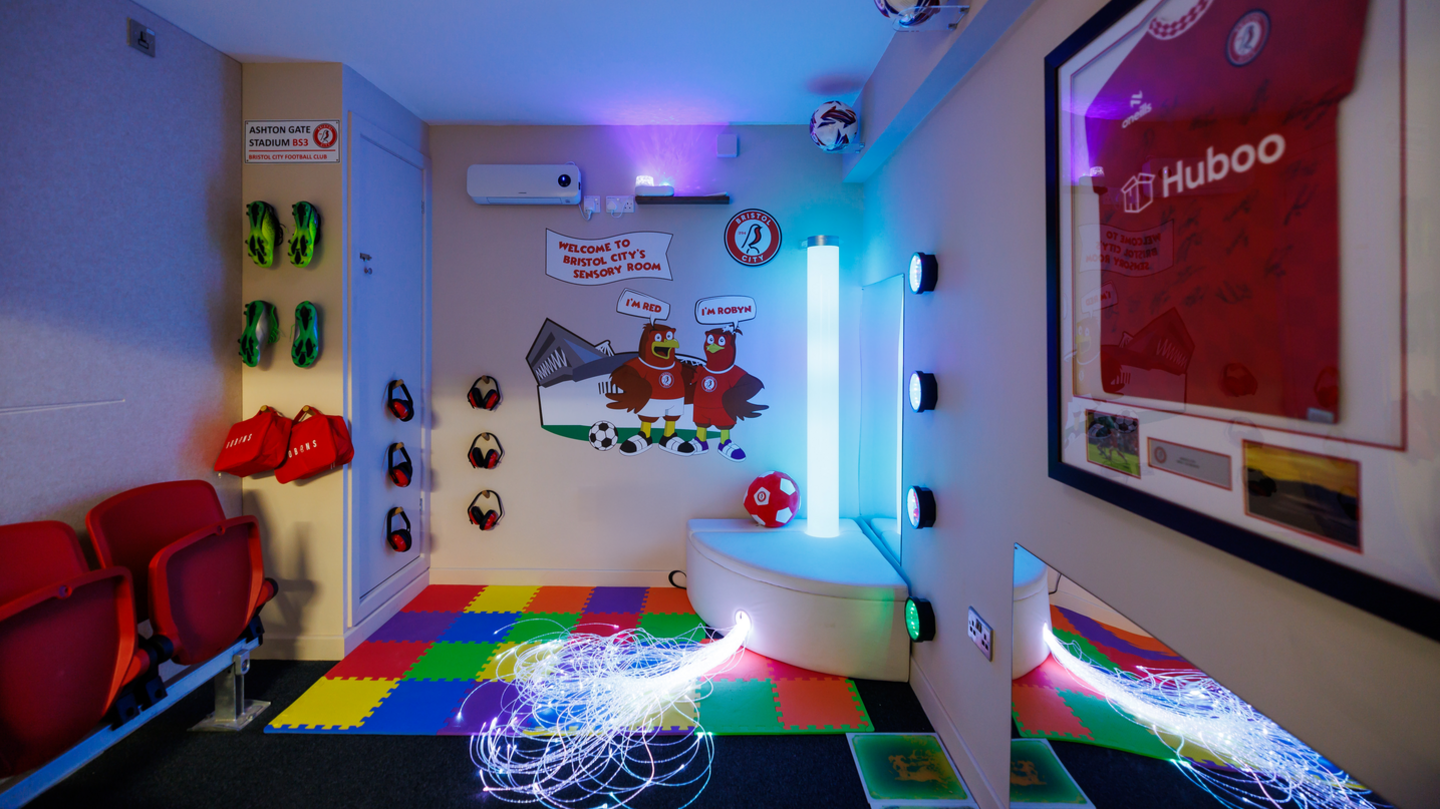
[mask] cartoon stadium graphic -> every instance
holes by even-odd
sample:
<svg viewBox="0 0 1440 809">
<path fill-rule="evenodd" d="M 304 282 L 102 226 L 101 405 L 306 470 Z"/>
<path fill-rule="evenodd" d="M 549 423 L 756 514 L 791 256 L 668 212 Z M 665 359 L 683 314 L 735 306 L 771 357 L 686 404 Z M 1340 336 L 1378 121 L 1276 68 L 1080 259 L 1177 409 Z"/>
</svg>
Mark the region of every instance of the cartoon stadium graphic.
<svg viewBox="0 0 1440 809">
<path fill-rule="evenodd" d="M 637 455 L 655 447 L 682 457 L 713 451 L 731 461 L 744 461 L 747 453 L 731 438 L 731 430 L 742 420 L 758 417 L 768 406 L 751 401 L 765 386 L 736 363 L 739 322 L 755 318 L 754 299 L 735 295 L 704 299 L 696 303 L 696 322 L 718 326 L 707 331 L 702 356 L 681 354 L 675 328 L 662 322 L 669 316 L 669 304 L 626 288 L 617 303 L 617 312 L 645 319 L 636 351 L 616 353 L 609 340 L 594 344 L 547 318 L 526 356 L 536 381 L 542 426 L 553 434 L 587 442 L 600 451 L 619 448 L 621 456 Z"/>
</svg>

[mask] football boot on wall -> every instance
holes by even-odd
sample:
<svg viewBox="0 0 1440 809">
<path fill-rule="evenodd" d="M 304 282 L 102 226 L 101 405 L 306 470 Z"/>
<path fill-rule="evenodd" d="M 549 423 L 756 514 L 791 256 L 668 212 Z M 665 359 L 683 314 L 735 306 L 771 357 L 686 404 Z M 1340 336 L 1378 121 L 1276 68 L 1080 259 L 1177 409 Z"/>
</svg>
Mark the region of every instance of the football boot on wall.
<svg viewBox="0 0 1440 809">
<path fill-rule="evenodd" d="M 283 240 L 283 231 L 275 210 L 270 204 L 262 201 L 255 201 L 248 204 L 246 210 L 250 228 L 250 233 L 247 243 L 248 254 L 256 265 L 269 268 L 273 264 L 277 247 Z"/>
<path fill-rule="evenodd" d="M 320 343 L 317 308 L 310 301 L 303 301 L 297 306 L 295 314 L 296 319 L 291 351 L 292 361 L 297 367 L 306 368 L 312 367 L 317 360 L 320 352 Z"/>
<path fill-rule="evenodd" d="M 240 354 L 245 365 L 251 367 L 257 367 L 264 345 L 276 343 L 279 338 L 279 322 L 278 311 L 274 305 L 262 300 L 257 300 L 246 304 L 244 312 L 245 320 L 245 327 L 239 340 Z"/>
<path fill-rule="evenodd" d="M 306 267 L 312 260 L 320 235 L 321 218 L 315 206 L 307 201 L 302 201 L 292 204 L 292 212 L 295 222 L 295 229 L 289 243 L 289 256 L 291 264 L 297 267 Z"/>
</svg>

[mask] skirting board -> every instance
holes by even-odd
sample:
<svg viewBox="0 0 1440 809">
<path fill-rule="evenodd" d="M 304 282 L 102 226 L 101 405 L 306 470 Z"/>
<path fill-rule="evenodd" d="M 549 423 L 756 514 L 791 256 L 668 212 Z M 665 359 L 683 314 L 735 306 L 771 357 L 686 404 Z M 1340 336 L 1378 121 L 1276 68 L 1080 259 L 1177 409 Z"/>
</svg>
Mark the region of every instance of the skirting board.
<svg viewBox="0 0 1440 809">
<path fill-rule="evenodd" d="M 429 582 L 436 584 L 455 584 L 478 585 L 492 584 L 507 585 L 591 586 L 628 586 L 669 587 L 668 570 L 638 570 L 528 569 L 439 568 L 433 566 L 433 558 Z"/>
<path fill-rule="evenodd" d="M 912 655 L 911 660 L 911 686 L 925 712 L 960 771 L 981 809 L 1005 809 L 1008 805 L 1008 780 L 1006 784 L 1006 801 L 999 797 L 979 766 L 919 664 Z"/>
<path fill-rule="evenodd" d="M 344 656 L 350 653 L 412 600 L 432 582 L 428 569 L 420 573 L 356 626 L 346 631 L 344 638 Z"/>
</svg>

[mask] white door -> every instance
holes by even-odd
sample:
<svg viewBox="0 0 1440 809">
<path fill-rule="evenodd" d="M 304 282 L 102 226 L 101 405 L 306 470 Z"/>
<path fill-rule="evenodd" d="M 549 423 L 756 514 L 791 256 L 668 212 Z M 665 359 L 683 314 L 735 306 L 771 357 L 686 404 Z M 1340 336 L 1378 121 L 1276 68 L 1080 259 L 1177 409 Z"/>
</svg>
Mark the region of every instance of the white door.
<svg viewBox="0 0 1440 809">
<path fill-rule="evenodd" d="M 425 505 L 428 429 L 427 295 L 424 199 L 425 158 L 353 113 L 350 119 L 350 316 L 347 329 L 351 349 L 348 407 L 356 453 L 350 469 L 350 627 L 360 622 L 428 567 Z M 397 552 L 387 545 L 386 514 L 398 505 L 410 520 L 413 544 L 409 552 Z M 392 483 L 387 474 L 387 452 L 392 442 L 402 442 L 415 467 L 411 484 L 403 488 Z M 403 423 L 386 407 L 388 383 L 403 379 L 414 401 L 415 417 Z"/>
</svg>

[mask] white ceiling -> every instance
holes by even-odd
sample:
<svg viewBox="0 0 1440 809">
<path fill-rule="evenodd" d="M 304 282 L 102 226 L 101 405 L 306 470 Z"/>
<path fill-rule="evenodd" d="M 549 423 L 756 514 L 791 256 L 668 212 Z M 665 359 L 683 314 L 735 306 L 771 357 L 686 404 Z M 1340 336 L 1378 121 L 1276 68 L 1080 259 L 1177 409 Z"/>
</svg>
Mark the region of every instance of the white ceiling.
<svg viewBox="0 0 1440 809">
<path fill-rule="evenodd" d="M 871 0 L 754 0 L 707 2 L 696 0 L 560 0 L 504 3 L 488 0 L 138 0 L 143 6 L 239 61 L 343 61 L 427 122 L 572 124 L 806 123 L 815 106 L 831 97 L 851 101 L 880 58 L 894 32 Z"/>
</svg>

